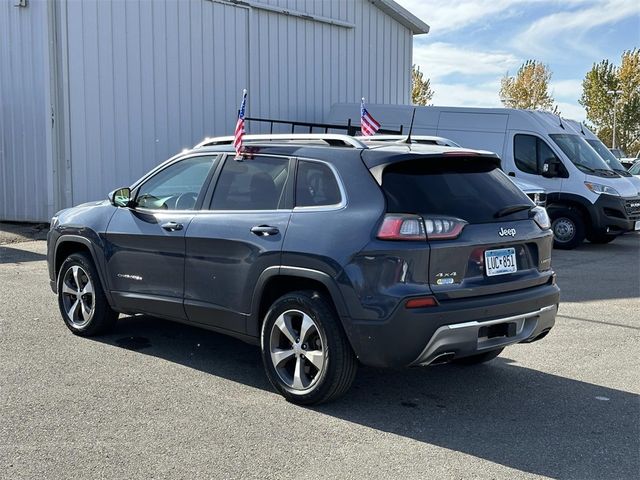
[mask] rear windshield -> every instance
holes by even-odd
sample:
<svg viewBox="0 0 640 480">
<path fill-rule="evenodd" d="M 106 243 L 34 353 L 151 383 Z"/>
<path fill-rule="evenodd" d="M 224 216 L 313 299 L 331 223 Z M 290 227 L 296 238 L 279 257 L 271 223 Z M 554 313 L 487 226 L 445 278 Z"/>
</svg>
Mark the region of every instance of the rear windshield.
<svg viewBox="0 0 640 480">
<path fill-rule="evenodd" d="M 392 213 L 411 213 L 423 215 L 440 215 L 460 218 L 470 223 L 485 223 L 528 218 L 528 211 L 524 210 L 496 219 L 496 214 L 508 206 L 530 204 L 530 199 L 493 163 L 470 157 L 468 158 L 411 160 L 390 165 L 385 168 L 382 178 L 382 187 L 387 200 L 387 212 Z"/>
</svg>

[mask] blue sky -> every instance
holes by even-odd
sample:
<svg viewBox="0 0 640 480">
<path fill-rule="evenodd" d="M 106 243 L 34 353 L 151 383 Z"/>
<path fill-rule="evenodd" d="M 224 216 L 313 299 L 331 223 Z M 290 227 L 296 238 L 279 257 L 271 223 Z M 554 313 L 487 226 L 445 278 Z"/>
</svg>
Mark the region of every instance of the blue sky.
<svg viewBox="0 0 640 480">
<path fill-rule="evenodd" d="M 525 60 L 531 58 L 547 64 L 552 72 L 551 91 L 564 117 L 585 120 L 585 111 L 577 102 L 582 92 L 581 83 L 592 64 L 606 58 L 618 64 L 622 51 L 640 46 L 640 0 L 395 0 L 431 26 L 430 34 L 414 36 L 414 61 L 431 81 L 435 93 L 433 101 L 435 105 L 466 106 L 500 106 L 498 95 L 500 80 L 507 72 L 512 75 Z"/>
</svg>

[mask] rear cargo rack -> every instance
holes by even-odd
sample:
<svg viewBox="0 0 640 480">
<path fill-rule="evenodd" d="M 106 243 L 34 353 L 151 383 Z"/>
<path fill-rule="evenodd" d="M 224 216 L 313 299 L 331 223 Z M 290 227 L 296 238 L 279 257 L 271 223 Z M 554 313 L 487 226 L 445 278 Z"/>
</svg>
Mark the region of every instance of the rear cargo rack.
<svg viewBox="0 0 640 480">
<path fill-rule="evenodd" d="M 276 142 L 295 143 L 320 143 L 324 142 L 327 146 L 338 147 L 349 147 L 361 149 L 367 149 L 368 147 L 365 143 L 351 136 L 342 134 L 328 134 L 272 134 L 244 135 L 243 140 L 244 143 Z M 233 144 L 234 136 L 222 136 L 203 139 L 204 140 L 193 148 L 199 148 L 208 146 L 225 145 Z"/>
</svg>

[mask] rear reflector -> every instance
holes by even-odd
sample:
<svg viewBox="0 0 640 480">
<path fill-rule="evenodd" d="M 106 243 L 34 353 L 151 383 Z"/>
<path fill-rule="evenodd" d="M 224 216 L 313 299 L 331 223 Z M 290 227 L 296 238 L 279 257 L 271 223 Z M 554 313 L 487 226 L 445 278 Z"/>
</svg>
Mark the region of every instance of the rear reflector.
<svg viewBox="0 0 640 480">
<path fill-rule="evenodd" d="M 426 297 L 414 298 L 407 300 L 404 307 L 410 309 L 415 308 L 420 308 L 438 306 L 437 300 L 433 297 L 429 296 L 430 297 Z"/>
<path fill-rule="evenodd" d="M 401 240 L 426 241 L 424 225 L 422 218 L 416 215 L 402 214 L 390 214 L 385 216 L 377 234 L 377 239 L 388 240 Z"/>
</svg>

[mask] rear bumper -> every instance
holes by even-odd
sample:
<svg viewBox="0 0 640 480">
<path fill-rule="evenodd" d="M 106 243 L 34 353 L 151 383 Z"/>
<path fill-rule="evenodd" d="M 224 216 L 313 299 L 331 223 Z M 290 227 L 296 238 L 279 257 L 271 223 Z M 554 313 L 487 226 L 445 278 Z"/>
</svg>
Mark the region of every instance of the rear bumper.
<svg viewBox="0 0 640 480">
<path fill-rule="evenodd" d="M 554 326 L 559 300 L 559 288 L 554 284 L 549 284 L 518 291 L 465 299 L 444 301 L 439 306 L 416 309 L 406 309 L 403 301 L 386 321 L 350 321 L 349 336 L 356 355 L 363 364 L 378 367 L 399 367 L 434 363 L 445 353 L 450 358 L 460 358 L 519 342 L 531 342 L 544 335 Z"/>
<path fill-rule="evenodd" d="M 492 350 L 516 343 L 532 341 L 545 334 L 554 326 L 557 309 L 557 305 L 550 305 L 535 311 L 522 314 L 485 321 L 475 321 L 443 326 L 437 329 L 424 349 L 412 365 L 427 365 L 445 359 L 459 358 Z"/>
</svg>

